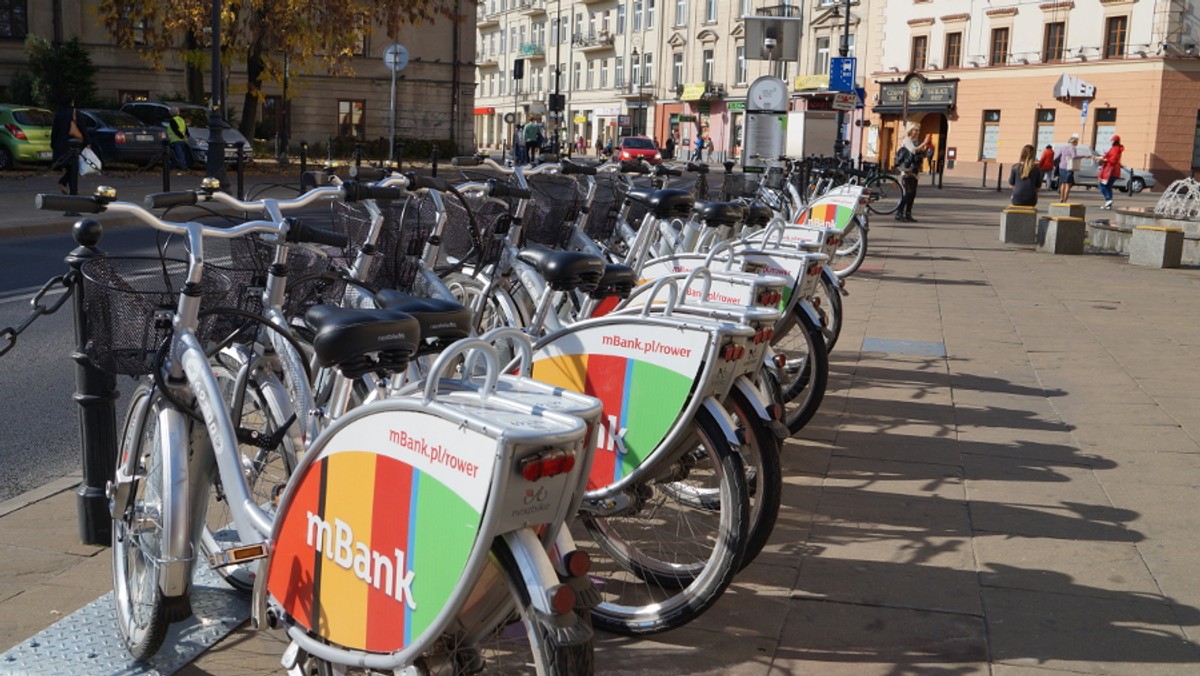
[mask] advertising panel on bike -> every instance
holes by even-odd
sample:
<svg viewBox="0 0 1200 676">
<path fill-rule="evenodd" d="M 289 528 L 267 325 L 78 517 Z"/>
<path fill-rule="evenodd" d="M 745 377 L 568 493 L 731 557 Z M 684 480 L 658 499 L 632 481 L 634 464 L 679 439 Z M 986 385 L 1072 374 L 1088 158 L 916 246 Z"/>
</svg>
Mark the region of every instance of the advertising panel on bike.
<svg viewBox="0 0 1200 676">
<path fill-rule="evenodd" d="M 599 324 L 566 333 L 536 351 L 532 376 L 544 382 L 601 399 L 604 414 L 598 433 L 594 435 L 595 449 L 587 488 L 593 490 L 607 486 L 626 476 L 648 458 L 664 439 L 685 408 L 709 346 L 709 331 L 650 325 L 638 327 L 636 333 L 630 333 L 630 324 Z"/>
<path fill-rule="evenodd" d="M 831 190 L 813 203 L 797 217 L 796 224 L 817 227 L 833 228 L 840 231 L 846 229 L 850 224 L 860 206 L 862 191 L 861 186 L 841 186 Z M 784 241 L 788 241 L 789 232 L 784 237 Z"/>
<path fill-rule="evenodd" d="M 332 436 L 290 491 L 276 527 L 276 541 L 269 571 L 268 591 L 295 621 L 319 637 L 346 648 L 391 653 L 406 647 L 426 631 L 460 585 L 480 530 L 493 476 L 497 442 L 488 436 L 433 415 L 414 412 L 385 411 L 357 418 Z"/>
</svg>

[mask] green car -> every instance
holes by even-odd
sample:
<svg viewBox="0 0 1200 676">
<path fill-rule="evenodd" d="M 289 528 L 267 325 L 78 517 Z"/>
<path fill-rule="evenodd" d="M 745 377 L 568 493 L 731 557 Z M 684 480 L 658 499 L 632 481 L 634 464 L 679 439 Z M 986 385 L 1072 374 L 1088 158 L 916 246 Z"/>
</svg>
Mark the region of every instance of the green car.
<svg viewBox="0 0 1200 676">
<path fill-rule="evenodd" d="M 52 158 L 50 135 L 53 121 L 53 113 L 48 110 L 26 106 L 7 104 L 0 104 L 0 169 L 10 169 L 18 162 L 50 162 Z"/>
</svg>

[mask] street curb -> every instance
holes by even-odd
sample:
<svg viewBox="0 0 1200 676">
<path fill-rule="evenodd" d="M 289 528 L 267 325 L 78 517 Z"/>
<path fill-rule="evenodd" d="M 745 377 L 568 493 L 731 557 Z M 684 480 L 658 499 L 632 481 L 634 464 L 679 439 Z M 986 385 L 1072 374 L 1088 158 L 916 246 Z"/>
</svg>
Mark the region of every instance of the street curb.
<svg viewBox="0 0 1200 676">
<path fill-rule="evenodd" d="M 0 503 L 0 518 L 24 508 L 45 500 L 58 494 L 73 489 L 79 485 L 82 480 L 82 475 L 68 475 L 54 480 L 42 486 L 32 489 L 12 498 Z"/>
</svg>

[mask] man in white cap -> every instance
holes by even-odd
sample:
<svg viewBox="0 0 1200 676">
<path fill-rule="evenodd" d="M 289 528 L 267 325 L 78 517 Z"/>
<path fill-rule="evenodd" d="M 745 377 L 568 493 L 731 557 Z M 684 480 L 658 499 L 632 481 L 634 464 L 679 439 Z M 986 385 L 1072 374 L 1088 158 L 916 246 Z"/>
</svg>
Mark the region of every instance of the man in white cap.
<svg viewBox="0 0 1200 676">
<path fill-rule="evenodd" d="M 1079 134 L 1072 134 L 1067 144 L 1060 151 L 1058 160 L 1060 203 L 1066 203 L 1074 180 L 1073 163 L 1078 156 L 1076 152 L 1076 147 L 1079 141 Z"/>
</svg>

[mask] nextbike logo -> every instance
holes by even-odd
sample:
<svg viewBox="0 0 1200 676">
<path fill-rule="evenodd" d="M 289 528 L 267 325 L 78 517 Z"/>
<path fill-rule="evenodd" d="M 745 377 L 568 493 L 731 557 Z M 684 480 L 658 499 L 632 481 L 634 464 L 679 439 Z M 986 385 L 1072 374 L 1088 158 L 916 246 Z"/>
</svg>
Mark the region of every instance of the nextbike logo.
<svg viewBox="0 0 1200 676">
<path fill-rule="evenodd" d="M 357 578 L 413 610 L 417 608 L 412 589 L 415 573 L 406 568 L 406 553 L 398 549 L 390 556 L 372 550 L 363 542 L 354 540 L 353 530 L 350 525 L 335 517 L 332 526 L 310 511 L 307 515 L 307 544 L 335 564 L 348 571 L 352 571 Z"/>
<path fill-rule="evenodd" d="M 693 349 L 669 345 L 655 340 L 642 341 L 638 338 L 626 338 L 612 335 L 602 336 L 602 345 L 640 352 L 644 354 L 660 354 L 684 358 L 690 358 Z"/>
</svg>

